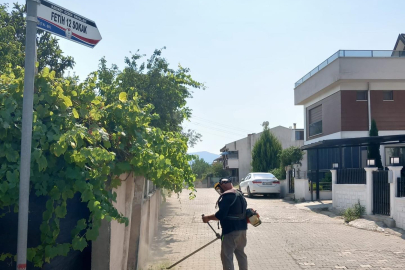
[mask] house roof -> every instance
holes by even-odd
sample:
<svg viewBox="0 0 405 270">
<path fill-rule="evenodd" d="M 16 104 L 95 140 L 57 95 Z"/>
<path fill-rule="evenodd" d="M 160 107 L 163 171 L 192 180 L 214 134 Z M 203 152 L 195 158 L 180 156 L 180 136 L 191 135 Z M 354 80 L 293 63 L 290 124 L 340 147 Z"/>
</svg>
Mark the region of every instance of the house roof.
<svg viewBox="0 0 405 270">
<path fill-rule="evenodd" d="M 367 146 L 375 144 L 379 144 L 383 145 L 392 144 L 405 143 L 405 135 L 389 135 L 385 136 L 363 137 L 354 138 L 336 139 L 329 140 L 325 140 L 303 146 L 301 149 L 304 150 L 320 149 L 329 148 L 343 147 L 360 146 Z"/>
<path fill-rule="evenodd" d="M 395 45 L 393 50 L 401 50 L 399 51 L 405 50 L 405 34 L 403 33 L 401 34 L 399 34 Z M 400 48 L 399 46 L 400 44 Z"/>
</svg>

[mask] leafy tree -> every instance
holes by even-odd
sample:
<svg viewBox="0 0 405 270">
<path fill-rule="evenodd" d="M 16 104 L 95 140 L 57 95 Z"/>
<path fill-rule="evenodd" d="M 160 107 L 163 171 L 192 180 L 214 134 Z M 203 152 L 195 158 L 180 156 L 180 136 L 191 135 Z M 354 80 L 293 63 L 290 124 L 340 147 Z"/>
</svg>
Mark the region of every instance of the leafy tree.
<svg viewBox="0 0 405 270">
<path fill-rule="evenodd" d="M 126 89 L 129 99 L 136 95 L 139 101 L 139 105 L 144 106 L 148 104 L 153 104 L 152 113 L 156 114 L 160 117 L 152 119 L 151 125 L 159 128 L 165 131 L 182 131 L 181 123 L 191 117 L 191 109 L 186 106 L 186 99 L 192 97 L 192 92 L 189 88 L 200 89 L 205 89 L 205 85 L 196 81 L 189 74 L 190 70 L 179 65 L 176 70 L 169 67 L 169 63 L 162 56 L 163 49 L 155 50 L 151 57 L 144 62 L 140 61 L 144 55 L 137 53 L 125 59 L 126 66 L 122 72 L 118 70 L 116 66 L 112 66 L 112 68 L 107 68 L 105 59 L 102 59 L 99 67 L 100 79 L 100 85 L 107 83 L 116 75 L 119 86 Z M 100 93 L 109 100 L 111 93 L 109 88 L 100 87 Z"/>
<path fill-rule="evenodd" d="M 152 56 L 145 62 L 141 61 L 143 56 L 138 53 L 124 59 L 127 65 L 122 72 L 113 64 L 109 69 L 106 58 L 101 58 L 98 71 L 99 75 L 98 87 L 100 94 L 108 99 L 111 95 L 111 91 L 110 87 L 121 87 L 125 89 L 129 97 L 136 96 L 139 101 L 139 105 L 144 106 L 148 104 L 153 104 L 152 113 L 159 116 L 151 120 L 151 125 L 159 128 L 165 131 L 181 132 L 183 136 L 187 138 L 189 147 L 195 146 L 201 139 L 202 135 L 190 129 L 185 132 L 181 125 L 184 120 L 188 120 L 191 116 L 191 109 L 186 106 L 186 99 L 192 97 L 190 88 L 201 89 L 205 89 L 205 85 L 192 79 L 189 73 L 189 69 L 179 66 L 177 70 L 169 69 L 169 64 L 162 56 L 162 50 L 155 50 Z M 115 80 L 119 85 L 111 84 Z"/>
<path fill-rule="evenodd" d="M 369 146 L 368 147 L 368 159 L 375 159 L 375 163 L 378 168 L 382 168 L 383 167 L 382 164 L 380 152 L 380 144 L 374 144 Z M 371 137 L 374 136 L 378 136 L 378 130 L 377 125 L 375 120 L 373 119 L 371 123 L 371 127 L 369 132 L 369 136 Z"/>
<path fill-rule="evenodd" d="M 25 59 L 25 44 L 26 24 L 24 15 L 25 5 L 20 5 L 15 3 L 10 13 L 8 10 L 8 4 L 0 4 L 0 72 L 4 72 L 8 67 L 10 63 L 13 68 L 18 66 L 23 67 Z M 72 57 L 68 56 L 64 56 L 56 38 L 49 33 L 38 29 L 37 34 L 37 60 L 39 64 L 38 69 L 41 70 L 45 67 L 49 67 L 50 69 L 55 71 L 55 76 L 61 76 L 69 68 L 73 68 L 75 63 Z"/>
<path fill-rule="evenodd" d="M 277 179 L 282 180 L 280 179 L 285 179 L 286 175 L 285 170 L 284 168 L 276 168 L 272 170 L 270 170 L 270 174 L 271 172 Z"/>
<path fill-rule="evenodd" d="M 285 167 L 295 164 L 300 164 L 301 166 L 301 161 L 303 158 L 303 152 L 300 147 L 295 147 L 293 146 L 282 150 L 279 156 L 280 158 L 280 169 L 276 172 L 281 178 L 278 179 L 285 179 L 286 177 Z"/>
<path fill-rule="evenodd" d="M 152 121 L 158 119 L 152 104 L 142 105 L 137 93 L 122 86 L 119 75 L 111 78 L 109 82 L 102 85 L 102 90 L 109 90 L 107 98 L 99 88 L 99 76 L 93 72 L 84 82 L 79 83 L 73 78 L 58 78 L 55 71 L 44 68 L 35 79 L 34 110 L 32 143 L 31 190 L 38 196 L 44 196 L 48 198 L 41 226 L 41 245 L 28 249 L 28 259 L 40 268 L 44 263 L 59 255 L 65 255 L 72 249 L 81 251 L 87 246 L 87 242 L 97 238 L 102 219 L 128 224 L 128 219 L 118 212 L 113 203 L 118 195 L 112 190 L 120 185 L 119 175 L 132 172 L 136 175 L 142 175 L 153 181 L 157 186 L 179 193 L 186 185 L 193 193 L 195 177 L 189 164 L 192 158 L 187 153 L 187 138 L 179 132 L 163 130 L 152 125 Z M 0 209 L 10 208 L 18 211 L 19 170 L 21 135 L 21 122 L 23 82 L 23 69 L 9 64 L 0 77 Z M 76 228 L 72 232 L 72 242 L 58 244 L 57 240 L 60 230 L 59 221 L 66 216 L 68 199 L 72 198 L 76 193 L 80 193 L 82 201 L 87 203 L 90 211 L 90 218 L 78 221 Z M 11 258 L 11 254 L 0 254 L 0 259 Z"/>
<path fill-rule="evenodd" d="M 213 163 L 211 167 L 211 175 L 214 177 L 228 177 L 229 175 L 228 171 L 224 170 L 223 168 L 223 164 L 220 162 L 215 162 L 217 163 Z"/>
<path fill-rule="evenodd" d="M 261 135 L 259 140 L 255 144 L 252 153 L 252 170 L 255 172 L 268 172 L 276 168 L 279 168 L 280 164 L 280 159 L 279 154 L 281 153 L 282 149 L 281 143 L 279 141 L 270 131 L 268 127 L 268 122 L 264 122 L 263 125 L 264 130 Z"/>
<path fill-rule="evenodd" d="M 185 131 L 182 132 L 183 136 L 187 137 L 188 139 L 188 146 L 190 147 L 194 147 L 197 143 L 201 141 L 202 135 L 198 133 L 194 130 L 188 129 L 189 130 Z"/>
<path fill-rule="evenodd" d="M 283 149 L 281 153 L 280 154 L 280 160 L 282 168 L 286 167 L 287 166 L 295 164 L 300 164 L 301 166 L 301 161 L 303 158 L 303 152 L 300 147 L 296 147 L 292 146 L 286 149 Z"/>
<path fill-rule="evenodd" d="M 200 158 L 197 156 L 193 161 L 191 164 L 191 168 L 193 173 L 196 175 L 196 179 L 199 180 L 203 179 L 209 172 L 211 168 L 211 166 L 209 163 L 205 162 L 205 160 Z"/>
</svg>

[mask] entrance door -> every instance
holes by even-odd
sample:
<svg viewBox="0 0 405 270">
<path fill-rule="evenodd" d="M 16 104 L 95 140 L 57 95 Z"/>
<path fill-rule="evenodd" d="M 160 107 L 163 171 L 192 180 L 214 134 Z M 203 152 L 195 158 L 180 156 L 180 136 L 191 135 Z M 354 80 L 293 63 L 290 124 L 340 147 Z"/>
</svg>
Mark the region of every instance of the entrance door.
<svg viewBox="0 0 405 270">
<path fill-rule="evenodd" d="M 390 214 L 390 185 L 388 182 L 388 171 L 374 171 L 373 174 L 373 214 L 387 215 L 388 217 Z"/>
</svg>

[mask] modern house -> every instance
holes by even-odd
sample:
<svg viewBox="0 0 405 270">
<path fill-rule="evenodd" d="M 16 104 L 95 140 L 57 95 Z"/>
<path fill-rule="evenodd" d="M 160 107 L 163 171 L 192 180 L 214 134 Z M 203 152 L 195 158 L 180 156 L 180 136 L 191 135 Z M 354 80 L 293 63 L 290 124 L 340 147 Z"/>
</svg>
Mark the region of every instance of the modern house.
<svg viewBox="0 0 405 270">
<path fill-rule="evenodd" d="M 368 137 L 369 131 L 372 119 L 376 121 L 380 136 L 405 134 L 405 54 L 403 50 L 405 46 L 405 35 L 400 34 L 393 50 L 382 51 L 364 50 L 339 50 L 295 83 L 294 96 L 296 105 L 302 105 L 304 109 L 304 144 L 307 145 L 326 140 L 335 139 Z M 340 163 L 343 168 L 361 168 L 366 165 L 367 153 L 367 147 L 354 146 L 332 151 L 323 151 L 321 161 L 331 161 L 333 155 L 338 155 L 340 150 L 342 158 Z M 405 162 L 405 148 L 397 146 L 381 147 L 382 164 L 388 166 L 388 160 L 393 152 L 402 156 L 402 162 Z M 327 163 L 325 169 L 330 169 L 332 161 Z"/>
<path fill-rule="evenodd" d="M 262 133 L 251 133 L 245 138 L 226 144 L 221 150 L 220 148 L 224 169 L 229 171 L 232 177 L 239 180 L 251 172 L 252 151 L 255 144 L 259 139 Z M 270 132 L 276 136 L 280 142 L 283 149 L 293 146 L 300 147 L 304 145 L 304 129 L 296 129 L 296 124 L 291 128 L 287 128 L 282 126 L 278 126 L 270 129 Z M 306 157 L 302 162 L 306 164 Z"/>
<path fill-rule="evenodd" d="M 315 199 L 314 193 L 308 192 L 316 183 L 316 199 L 322 199 L 323 183 L 329 182 L 330 192 L 334 207 L 344 209 L 350 207 L 359 202 L 365 206 L 367 214 L 375 214 L 388 216 L 396 222 L 397 226 L 405 229 L 405 176 L 404 171 L 405 155 L 405 35 L 400 33 L 393 50 L 339 50 L 295 83 L 294 96 L 296 105 L 304 106 L 304 145 L 301 149 L 306 150 L 308 159 L 307 174 L 302 178 L 288 178 L 289 185 L 295 187 L 294 194 L 306 199 L 310 196 Z M 374 158 L 368 158 L 368 149 L 379 147 L 383 168 L 376 168 Z M 379 131 L 379 136 L 369 137 L 372 120 L 375 120 Z"/>
</svg>

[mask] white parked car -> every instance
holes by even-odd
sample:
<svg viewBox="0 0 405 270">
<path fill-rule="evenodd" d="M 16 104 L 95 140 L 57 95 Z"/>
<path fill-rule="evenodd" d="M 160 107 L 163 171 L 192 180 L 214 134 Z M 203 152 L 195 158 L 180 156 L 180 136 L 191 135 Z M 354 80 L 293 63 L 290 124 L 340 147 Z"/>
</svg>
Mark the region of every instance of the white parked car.
<svg viewBox="0 0 405 270">
<path fill-rule="evenodd" d="M 241 181 L 240 185 L 241 192 L 248 195 L 248 197 L 252 197 L 255 194 L 262 194 L 268 196 L 271 194 L 275 194 L 280 195 L 280 182 L 273 174 L 269 173 L 250 173 Z"/>
</svg>

